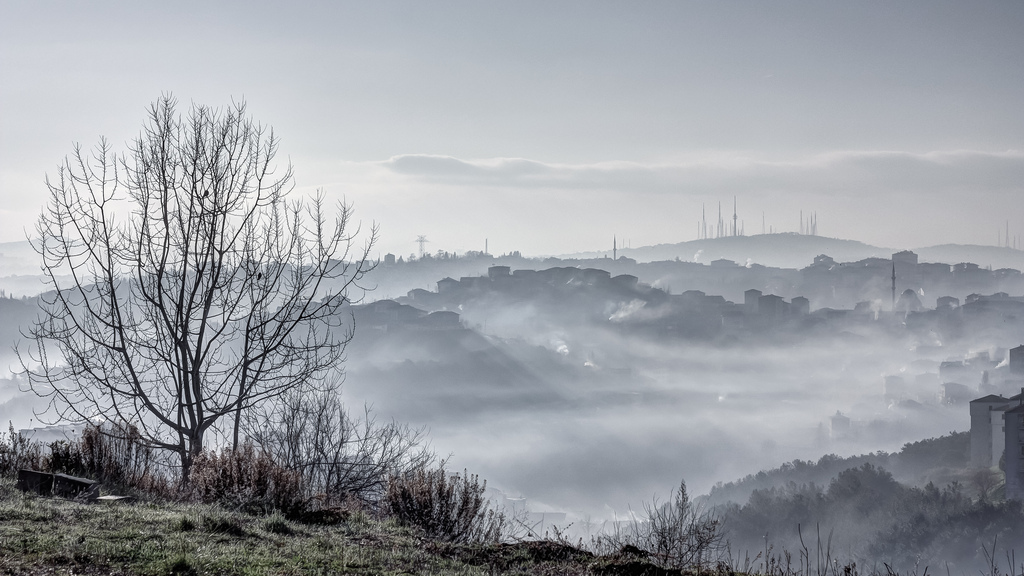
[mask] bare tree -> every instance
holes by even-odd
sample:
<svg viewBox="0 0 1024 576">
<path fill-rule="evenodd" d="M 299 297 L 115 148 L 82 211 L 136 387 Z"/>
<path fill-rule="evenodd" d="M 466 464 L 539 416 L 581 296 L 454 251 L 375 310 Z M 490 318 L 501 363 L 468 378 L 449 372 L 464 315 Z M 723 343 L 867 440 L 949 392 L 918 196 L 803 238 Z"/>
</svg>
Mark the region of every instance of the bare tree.
<svg viewBox="0 0 1024 576">
<path fill-rule="evenodd" d="M 43 298 L 43 315 L 25 335 L 32 344 L 18 355 L 33 392 L 50 398 L 50 418 L 74 421 L 96 418 L 137 426 L 146 444 L 178 454 L 183 482 L 211 430 L 239 442 L 239 428 L 246 412 L 291 390 L 321 387 L 343 359 L 343 349 L 352 336 L 341 313 L 371 265 L 368 255 L 377 235 L 375 227 L 359 245 L 359 226 L 352 226 L 350 205 L 342 203 L 332 215 L 322 195 L 292 202 L 285 198 L 293 186 L 291 165 L 279 170 L 274 161 L 279 143 L 273 132 L 252 121 L 243 102 L 220 110 L 194 104 L 183 118 L 176 113 L 176 101 L 167 94 L 150 107 L 146 124 L 125 154 L 116 155 L 105 139 L 90 153 L 77 146 L 60 166 L 55 179 L 46 178 L 51 198 L 39 219 L 33 246 L 42 257 L 42 269 L 53 291 Z M 70 282 L 58 287 L 60 277 L 70 277 Z"/>
<path fill-rule="evenodd" d="M 998 471 L 991 468 L 982 468 L 973 472 L 968 479 L 970 483 L 978 492 L 979 499 L 983 500 L 987 500 L 995 488 L 1003 481 L 1002 474 Z"/>
</svg>

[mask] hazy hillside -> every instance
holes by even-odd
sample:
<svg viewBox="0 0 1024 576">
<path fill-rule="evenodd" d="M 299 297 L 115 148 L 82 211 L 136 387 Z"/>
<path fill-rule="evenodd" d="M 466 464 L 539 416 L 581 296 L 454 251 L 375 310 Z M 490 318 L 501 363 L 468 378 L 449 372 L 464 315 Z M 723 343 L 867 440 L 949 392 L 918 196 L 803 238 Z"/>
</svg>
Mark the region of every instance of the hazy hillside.
<svg viewBox="0 0 1024 576">
<path fill-rule="evenodd" d="M 741 264 L 754 263 L 769 267 L 801 269 L 811 264 L 815 256 L 825 254 L 840 262 L 852 262 L 871 257 L 889 258 L 897 249 L 869 245 L 859 241 L 786 233 L 699 240 L 634 248 L 620 248 L 617 254 L 642 262 L 677 260 L 706 264 L 719 259 L 726 259 Z M 516 257 L 433 259 L 415 265 L 385 270 L 381 268 L 371 274 L 366 285 L 373 290 L 367 295 L 370 300 L 402 296 L 412 288 L 436 289 L 436 281 L 446 276 L 455 277 L 484 275 L 491 264 L 511 265 L 515 268 L 539 268 L 531 259 Z M 0 243 L 0 290 L 15 297 L 36 295 L 44 289 L 39 271 L 38 256 L 27 241 Z M 982 267 L 1024 269 L 1024 251 L 994 246 L 947 244 L 914 249 L 922 262 L 960 263 L 972 262 Z M 611 258 L 611 250 L 583 252 L 558 256 L 566 259 Z"/>
<path fill-rule="evenodd" d="M 781 233 L 719 238 L 632 248 L 620 249 L 617 254 L 643 262 L 678 259 L 706 264 L 716 259 L 727 259 L 742 264 L 748 261 L 770 267 L 789 268 L 802 268 L 811 264 L 815 255 L 826 254 L 840 262 L 855 261 L 870 257 L 888 258 L 896 250 L 868 245 L 857 241 L 789 233 Z M 610 255 L 611 250 L 599 252 L 588 252 L 563 256 L 567 258 L 589 258 Z"/>
<path fill-rule="evenodd" d="M 20 297 L 37 295 L 45 290 L 43 278 L 40 274 L 40 260 L 38 255 L 32 248 L 28 241 L 0 243 L 0 291 L 9 296 Z"/>
<path fill-rule="evenodd" d="M 1010 248 L 994 246 L 972 245 L 946 244 L 915 249 L 921 262 L 938 262 L 954 264 L 965 262 L 975 263 L 982 267 L 989 267 L 993 269 L 1008 268 L 1019 270 L 1024 270 L 1024 251 Z"/>
<path fill-rule="evenodd" d="M 17 242 L 10 242 L 0 243 L 0 277 L 15 275 L 39 275 L 39 257 L 27 240 Z"/>
<path fill-rule="evenodd" d="M 771 267 L 788 268 L 802 268 L 812 263 L 814 256 L 826 254 L 838 262 L 852 262 L 871 257 L 889 258 L 892 253 L 906 248 L 892 248 L 872 246 L 858 241 L 788 233 L 780 233 L 700 240 L 635 248 L 620 248 L 617 254 L 643 262 L 678 259 L 706 264 L 718 259 L 727 259 L 742 264 L 749 262 Z M 946 244 L 910 249 L 918 254 L 921 262 L 937 262 L 953 264 L 964 262 L 972 262 L 982 267 L 1024 269 L 1024 251 L 998 246 Z M 592 251 L 560 256 L 564 258 L 593 258 L 613 255 L 610 250 Z"/>
</svg>

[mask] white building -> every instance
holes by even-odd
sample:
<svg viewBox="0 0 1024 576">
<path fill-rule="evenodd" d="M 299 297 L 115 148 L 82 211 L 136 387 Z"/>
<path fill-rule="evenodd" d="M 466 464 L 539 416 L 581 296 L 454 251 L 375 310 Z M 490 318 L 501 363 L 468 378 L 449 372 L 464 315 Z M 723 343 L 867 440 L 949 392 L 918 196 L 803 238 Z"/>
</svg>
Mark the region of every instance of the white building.
<svg viewBox="0 0 1024 576">
<path fill-rule="evenodd" d="M 1024 388 L 1020 394 L 1007 399 L 996 395 L 990 395 L 970 401 L 971 426 L 970 463 L 972 467 L 985 468 L 997 467 L 1002 459 L 1005 476 L 1005 497 L 1009 499 L 1024 500 Z"/>
</svg>

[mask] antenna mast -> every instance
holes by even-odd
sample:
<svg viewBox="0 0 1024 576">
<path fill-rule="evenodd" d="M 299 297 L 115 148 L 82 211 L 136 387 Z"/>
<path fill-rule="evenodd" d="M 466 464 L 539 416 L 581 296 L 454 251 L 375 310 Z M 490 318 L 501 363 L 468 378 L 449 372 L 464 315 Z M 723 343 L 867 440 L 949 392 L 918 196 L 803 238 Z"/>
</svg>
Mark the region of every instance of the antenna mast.
<svg viewBox="0 0 1024 576">
<path fill-rule="evenodd" d="M 896 276 L 895 259 L 892 264 L 892 309 L 894 313 L 896 309 L 895 307 L 896 301 Z"/>
<path fill-rule="evenodd" d="M 737 221 L 738 223 L 737 206 L 737 200 L 735 195 L 734 197 L 734 203 L 733 226 L 733 235 L 734 237 L 738 235 L 738 228 Z"/>
</svg>

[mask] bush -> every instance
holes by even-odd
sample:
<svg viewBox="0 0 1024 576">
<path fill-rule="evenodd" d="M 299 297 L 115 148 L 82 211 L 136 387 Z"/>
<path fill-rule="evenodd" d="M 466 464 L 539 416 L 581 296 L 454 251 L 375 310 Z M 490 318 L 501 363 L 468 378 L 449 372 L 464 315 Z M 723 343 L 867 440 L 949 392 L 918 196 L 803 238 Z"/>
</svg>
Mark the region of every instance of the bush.
<svg viewBox="0 0 1024 576">
<path fill-rule="evenodd" d="M 107 425 L 103 427 L 87 424 L 80 437 L 68 440 L 61 440 L 45 444 L 17 433 L 11 424 L 8 434 L 0 434 L 0 476 L 14 476 L 19 469 L 28 469 L 86 477 L 102 483 L 143 490 L 150 493 L 166 495 L 170 494 L 168 475 L 160 472 L 152 449 L 143 444 L 137 430 L 131 426 L 119 427 Z"/>
<path fill-rule="evenodd" d="M 356 500 L 365 506 L 377 507 L 384 496 L 390 477 L 406 474 L 415 469 L 428 466 L 435 461 L 435 456 L 425 445 L 424 432 L 394 422 L 378 425 L 368 408 L 362 416 L 353 417 L 341 402 L 337 386 L 325 390 L 306 393 L 290 392 L 265 407 L 246 427 L 247 434 L 261 450 L 266 451 L 281 466 L 301 473 L 308 497 L 321 509 L 337 508 Z"/>
<path fill-rule="evenodd" d="M 141 435 L 136 427 L 131 425 L 117 426 L 109 425 L 99 426 L 87 424 L 78 439 L 70 441 L 57 441 L 49 444 L 50 454 L 44 465 L 49 471 L 87 477 L 104 483 L 156 492 L 167 492 L 166 478 L 156 472 L 157 464 L 154 450 L 143 443 Z"/>
<path fill-rule="evenodd" d="M 42 444 L 16 432 L 13 423 L 9 423 L 9 434 L 0 433 L 0 475 L 10 477 L 14 476 L 19 469 L 42 469 L 44 461 Z"/>
<path fill-rule="evenodd" d="M 504 514 L 496 512 L 488 506 L 485 498 L 486 482 L 481 483 L 477 475 L 449 475 L 442 467 L 433 470 L 419 469 L 402 476 L 392 477 L 388 485 L 385 500 L 386 511 L 400 522 L 423 529 L 428 537 L 450 542 L 498 542 L 503 538 L 507 525 Z"/>
<path fill-rule="evenodd" d="M 595 539 L 594 546 L 598 551 L 611 552 L 626 549 L 637 549 L 661 565 L 669 568 L 700 571 L 709 570 L 717 566 L 726 545 L 721 522 L 717 516 L 699 510 L 689 499 L 684 480 L 669 500 L 662 506 L 656 501 L 645 505 L 646 521 L 634 521 L 626 530 L 616 530 L 615 534 L 602 536 Z"/>
<path fill-rule="evenodd" d="M 305 498 L 301 473 L 280 466 L 267 452 L 257 449 L 250 443 L 245 443 L 237 450 L 226 449 L 219 452 L 205 451 L 195 458 L 190 476 L 189 496 L 206 503 L 218 503 L 226 507 L 251 513 L 264 514 L 279 511 L 289 516 L 301 515 L 306 509 L 308 504 Z"/>
</svg>

